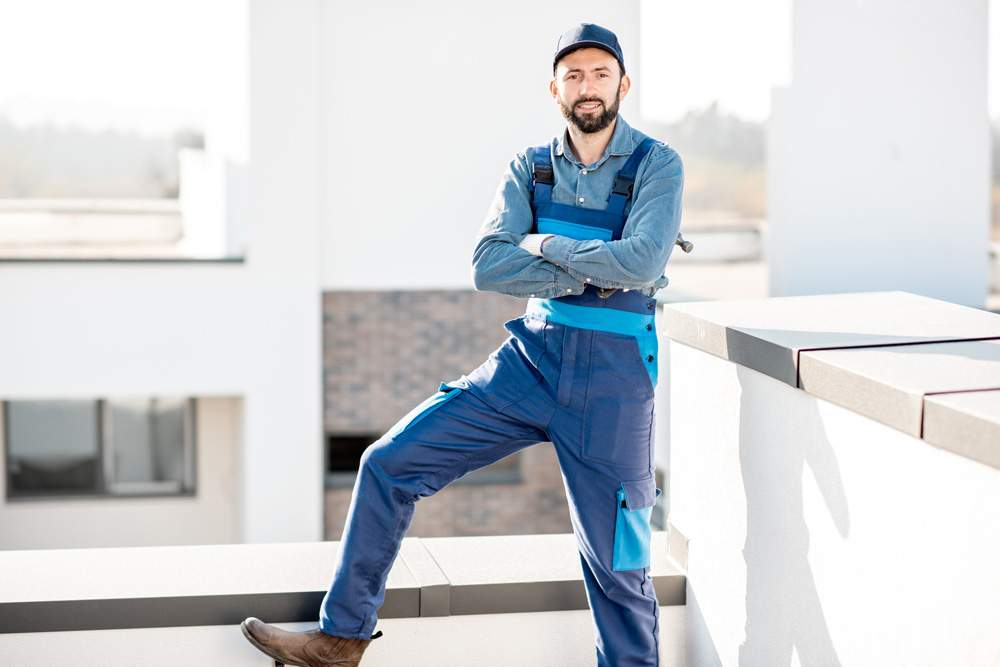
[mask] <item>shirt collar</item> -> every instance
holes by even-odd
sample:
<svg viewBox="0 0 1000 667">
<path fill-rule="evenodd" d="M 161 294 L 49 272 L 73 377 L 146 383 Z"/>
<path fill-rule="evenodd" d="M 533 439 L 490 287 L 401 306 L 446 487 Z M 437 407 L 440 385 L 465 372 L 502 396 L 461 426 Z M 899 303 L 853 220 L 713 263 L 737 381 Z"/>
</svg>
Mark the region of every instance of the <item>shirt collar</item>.
<svg viewBox="0 0 1000 667">
<path fill-rule="evenodd" d="M 629 155 L 634 151 L 635 143 L 632 134 L 632 129 L 624 119 L 622 115 L 618 114 L 614 131 L 603 156 L 598 161 L 595 166 L 599 166 L 610 156 L 622 156 Z M 556 139 L 555 155 L 559 156 L 563 155 L 575 163 L 580 164 L 569 145 L 568 138 L 568 128 Z"/>
</svg>

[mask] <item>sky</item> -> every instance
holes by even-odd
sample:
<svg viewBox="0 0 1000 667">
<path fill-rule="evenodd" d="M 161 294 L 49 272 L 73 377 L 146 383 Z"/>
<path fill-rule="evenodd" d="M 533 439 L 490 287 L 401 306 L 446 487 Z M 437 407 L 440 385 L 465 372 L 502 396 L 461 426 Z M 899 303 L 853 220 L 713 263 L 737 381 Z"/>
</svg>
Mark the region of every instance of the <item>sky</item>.
<svg viewBox="0 0 1000 667">
<path fill-rule="evenodd" d="M 5 3 L 0 15 L 0 114 L 20 125 L 50 122 L 60 125 L 77 125 L 92 129 L 128 129 L 151 135 L 186 125 L 203 127 L 220 73 L 211 64 L 224 61 L 212 56 L 237 49 L 239 36 L 230 28 L 237 0 L 173 0 L 169 2 L 146 0 L 34 0 Z"/>
<path fill-rule="evenodd" d="M 661 122 L 672 122 L 693 108 L 702 108 L 717 100 L 721 109 L 750 120 L 762 121 L 770 114 L 770 91 L 773 86 L 788 83 L 791 67 L 791 0 L 640 0 L 640 49 L 643 85 L 640 97 L 640 111 L 644 117 Z M 650 81 L 669 82 L 669 85 L 651 86 Z"/>
<path fill-rule="evenodd" d="M 242 0 L 87 0 L 35 0 L 7 4 L 0 19 L 0 114 L 21 125 L 48 122 L 78 125 L 93 129 L 115 128 L 153 134 L 185 125 L 203 127 L 211 113 L 212 93 L 224 84 L 225 68 L 240 47 L 239 22 L 231 20 Z M 774 85 L 787 84 L 791 72 L 791 0 L 640 0 L 641 77 L 646 81 L 666 81 L 670 85 L 642 87 L 641 114 L 664 123 L 675 120 L 688 111 L 718 101 L 722 109 L 750 120 L 764 120 L 770 113 L 770 91 Z M 991 117 L 1000 113 L 1000 48 L 990 48 L 989 96 Z M 990 46 L 1000 38 L 999 0 L 990 0 Z M 229 52 L 229 60 L 216 55 Z"/>
</svg>

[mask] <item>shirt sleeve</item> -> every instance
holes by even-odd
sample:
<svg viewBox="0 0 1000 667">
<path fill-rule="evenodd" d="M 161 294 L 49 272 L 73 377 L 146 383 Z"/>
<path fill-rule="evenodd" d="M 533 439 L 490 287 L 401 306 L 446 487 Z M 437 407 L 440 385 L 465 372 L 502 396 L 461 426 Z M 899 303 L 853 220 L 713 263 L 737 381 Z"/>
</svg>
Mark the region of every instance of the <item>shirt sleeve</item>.
<svg viewBox="0 0 1000 667">
<path fill-rule="evenodd" d="M 680 156 L 671 148 L 663 146 L 653 150 L 647 159 L 648 164 L 635 188 L 635 195 L 620 240 L 609 241 L 595 240 L 577 240 L 558 235 L 544 242 L 541 254 L 544 258 L 563 268 L 573 277 L 599 287 L 641 288 L 654 284 L 659 287 L 668 282 L 663 273 L 674 246 L 680 228 L 683 181 L 683 166 Z"/>
<path fill-rule="evenodd" d="M 517 154 L 506 167 L 485 220 L 476 239 L 472 262 L 473 283 L 478 291 L 494 291 L 517 297 L 549 298 L 569 294 L 581 294 L 585 287 L 581 279 L 575 278 L 562 268 L 518 246 L 525 235 L 531 232 L 533 217 L 530 201 L 530 172 L 525 150 Z"/>
</svg>

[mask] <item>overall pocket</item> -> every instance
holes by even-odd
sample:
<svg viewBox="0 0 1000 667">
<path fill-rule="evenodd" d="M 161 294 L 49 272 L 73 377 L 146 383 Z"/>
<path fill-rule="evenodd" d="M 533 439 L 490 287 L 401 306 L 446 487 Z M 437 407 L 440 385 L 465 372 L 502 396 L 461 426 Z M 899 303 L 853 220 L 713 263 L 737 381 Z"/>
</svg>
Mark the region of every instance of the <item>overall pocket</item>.
<svg viewBox="0 0 1000 667">
<path fill-rule="evenodd" d="M 654 390 L 644 365 L 635 337 L 622 334 L 594 331 L 588 366 L 589 375 L 583 418 L 582 449 L 581 455 L 585 459 L 622 468 L 649 470 L 652 466 L 651 428 L 654 415 Z"/>
<path fill-rule="evenodd" d="M 617 504 L 617 512 L 614 536 L 612 570 L 619 571 L 650 567 L 651 514 L 657 498 L 661 495 L 661 490 L 655 486 L 655 480 L 652 476 L 646 479 L 635 481 L 624 481 L 616 492 Z"/>
<path fill-rule="evenodd" d="M 386 433 L 384 437 L 394 437 L 411 427 L 443 404 L 459 395 L 461 391 L 468 388 L 469 384 L 468 378 L 464 375 L 457 379 L 440 383 L 437 391 L 416 406 L 392 426 Z"/>
</svg>

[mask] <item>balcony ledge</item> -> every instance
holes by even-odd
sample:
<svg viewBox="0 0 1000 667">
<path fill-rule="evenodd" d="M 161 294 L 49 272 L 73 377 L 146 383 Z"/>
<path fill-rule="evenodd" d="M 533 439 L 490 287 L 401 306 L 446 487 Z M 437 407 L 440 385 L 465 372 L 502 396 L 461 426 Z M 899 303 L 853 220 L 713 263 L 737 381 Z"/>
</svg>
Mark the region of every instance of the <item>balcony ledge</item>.
<svg viewBox="0 0 1000 667">
<path fill-rule="evenodd" d="M 250 614 L 275 623 L 315 622 L 335 567 L 340 542 L 252 544 L 0 551 L 0 570 L 7 575 L 0 582 L 0 633 L 14 633 L 220 625 L 238 624 Z M 388 577 L 386 595 L 378 617 L 389 618 L 575 610 L 588 609 L 576 541 L 572 534 L 430 538 L 406 537 Z M 685 605 L 685 577 L 667 554 L 667 533 L 653 531 L 651 575 L 661 606 Z"/>
<path fill-rule="evenodd" d="M 1000 314 L 900 291 L 889 291 L 687 303 L 664 307 L 665 334 L 670 340 L 739 364 L 956 454 L 1000 469 Z"/>
</svg>

